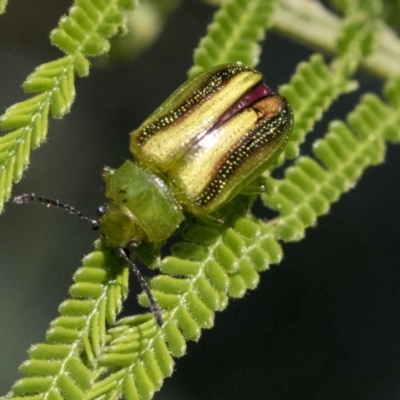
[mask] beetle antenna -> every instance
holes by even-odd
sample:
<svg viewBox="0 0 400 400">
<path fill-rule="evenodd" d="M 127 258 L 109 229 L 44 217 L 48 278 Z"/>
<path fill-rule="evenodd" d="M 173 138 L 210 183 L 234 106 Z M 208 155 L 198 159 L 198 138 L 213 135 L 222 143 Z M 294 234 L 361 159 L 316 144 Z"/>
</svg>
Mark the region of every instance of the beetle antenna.
<svg viewBox="0 0 400 400">
<path fill-rule="evenodd" d="M 147 282 L 136 265 L 129 257 L 127 250 L 122 247 L 119 247 L 118 250 L 119 255 L 127 262 L 132 269 L 136 276 L 140 284 L 141 288 L 145 293 L 149 300 L 150 304 L 150 308 L 155 318 L 157 323 L 160 327 L 163 325 L 163 321 L 160 308 L 151 291 Z"/>
<path fill-rule="evenodd" d="M 99 223 L 97 220 L 86 217 L 81 212 L 77 210 L 73 207 L 67 204 L 63 203 L 58 200 L 51 199 L 44 197 L 40 195 L 26 193 L 21 195 L 14 197 L 13 202 L 17 204 L 24 204 L 37 201 L 47 206 L 54 206 L 63 209 L 67 211 L 71 214 L 76 215 L 81 219 L 85 221 L 91 225 L 93 230 L 99 230 Z"/>
</svg>

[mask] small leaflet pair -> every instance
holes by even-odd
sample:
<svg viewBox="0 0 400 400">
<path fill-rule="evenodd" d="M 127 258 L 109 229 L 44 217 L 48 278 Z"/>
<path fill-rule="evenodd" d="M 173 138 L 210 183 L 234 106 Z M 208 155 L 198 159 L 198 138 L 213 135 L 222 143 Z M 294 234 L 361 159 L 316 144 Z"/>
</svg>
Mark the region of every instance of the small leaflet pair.
<svg viewBox="0 0 400 400">
<path fill-rule="evenodd" d="M 130 150 L 135 160 L 127 160 L 116 170 L 105 167 L 103 173 L 109 203 L 99 208 L 99 220 L 90 220 L 73 208 L 60 202 L 31 194 L 20 195 L 13 200 L 18 203 L 36 201 L 61 207 L 89 222 L 95 230 L 100 228 L 102 239 L 130 264 L 150 302 L 151 308 L 158 324 L 162 325 L 161 311 L 140 271 L 130 258 L 130 252 L 144 241 L 154 244 L 160 244 L 169 238 L 185 218 L 185 212 L 201 217 L 210 215 L 237 195 L 250 183 L 260 176 L 281 154 L 291 133 L 293 122 L 293 111 L 286 99 L 275 93 L 265 84 L 261 73 L 240 63 L 221 65 L 208 70 L 184 83 L 152 114 L 145 120 L 141 126 L 130 134 Z"/>
</svg>

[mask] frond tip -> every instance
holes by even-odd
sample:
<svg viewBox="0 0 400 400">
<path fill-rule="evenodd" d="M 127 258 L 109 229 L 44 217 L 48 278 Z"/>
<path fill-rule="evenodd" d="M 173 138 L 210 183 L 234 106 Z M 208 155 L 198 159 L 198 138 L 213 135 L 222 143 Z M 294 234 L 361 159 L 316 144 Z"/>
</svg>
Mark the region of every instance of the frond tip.
<svg viewBox="0 0 400 400">
<path fill-rule="evenodd" d="M 13 129 L 13 131 L 4 136 L 0 137 L 0 211 L 4 201 L 10 196 L 12 184 L 20 179 L 29 162 L 30 151 L 38 147 L 46 139 L 48 128 L 48 116 L 50 109 L 54 117 L 61 117 L 69 111 L 75 96 L 73 64 L 73 60 L 68 57 L 66 57 L 43 65 L 36 69 L 27 79 L 24 85 L 25 90 L 29 92 L 42 92 L 37 95 L 8 108 L 0 120 L 1 129 Z"/>
<path fill-rule="evenodd" d="M 107 38 L 116 34 L 124 23 L 124 12 L 133 8 L 136 2 L 135 0 L 111 0 L 106 2 L 102 1 L 88 0 L 76 0 L 75 5 L 71 8 L 68 16 L 61 18 L 58 27 L 51 32 L 51 40 L 54 45 L 62 49 L 65 53 L 73 55 L 80 54 L 87 56 L 93 56 L 102 54 L 108 51 L 110 46 L 109 42 Z"/>
</svg>

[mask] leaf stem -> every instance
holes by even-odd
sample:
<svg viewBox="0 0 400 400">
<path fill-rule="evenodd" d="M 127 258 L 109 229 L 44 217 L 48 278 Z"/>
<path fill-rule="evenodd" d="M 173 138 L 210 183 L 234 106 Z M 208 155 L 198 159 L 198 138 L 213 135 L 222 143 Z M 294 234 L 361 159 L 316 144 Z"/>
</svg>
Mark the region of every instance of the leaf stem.
<svg viewBox="0 0 400 400">
<path fill-rule="evenodd" d="M 342 27 L 341 20 L 338 16 L 324 7 L 317 0 L 280 0 L 277 4 L 272 23 L 272 29 L 303 44 L 308 45 L 332 54 L 337 52 L 336 45 L 336 41 Z M 385 27 L 380 34 L 377 41 L 375 51 L 361 62 L 361 66 L 366 70 L 378 77 L 386 79 L 393 76 L 400 75 L 400 42 L 393 30 Z"/>
</svg>

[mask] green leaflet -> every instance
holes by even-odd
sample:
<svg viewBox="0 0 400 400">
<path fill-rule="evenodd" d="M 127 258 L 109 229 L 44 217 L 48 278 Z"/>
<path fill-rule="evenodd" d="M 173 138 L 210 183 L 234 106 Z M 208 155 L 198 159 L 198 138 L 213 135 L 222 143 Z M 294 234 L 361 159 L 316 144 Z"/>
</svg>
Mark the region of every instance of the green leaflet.
<svg viewBox="0 0 400 400">
<path fill-rule="evenodd" d="M 84 393 L 90 388 L 93 379 L 91 370 L 100 351 L 103 347 L 106 340 L 105 329 L 106 322 L 110 324 L 115 323 L 116 315 L 120 312 L 122 303 L 127 294 L 128 269 L 122 265 L 121 260 L 99 249 L 85 257 L 82 267 L 74 274 L 74 284 L 70 290 L 71 298 L 62 303 L 59 308 L 60 316 L 51 323 L 46 335 L 46 342 L 32 346 L 29 351 L 30 359 L 22 365 L 21 370 L 26 376 L 15 383 L 13 390 L 14 396 L 22 396 L 38 394 L 46 395 L 50 398 L 67 398 L 75 399 L 84 397 Z"/>
<path fill-rule="evenodd" d="M 82 77 L 87 75 L 89 71 L 89 62 L 87 56 L 104 54 L 110 47 L 107 38 L 117 33 L 125 23 L 124 14 L 135 6 L 135 0 L 110 0 L 106 1 L 90 0 L 77 0 L 70 10 L 69 15 L 62 18 L 58 27 L 51 32 L 51 40 L 53 44 L 61 48 L 67 55 L 54 61 L 49 62 L 38 67 L 28 77 L 23 86 L 26 93 L 34 92 L 40 94 L 12 106 L 0 117 L 0 127 L 6 130 L 15 129 L 0 138 L 0 212 L 4 203 L 10 196 L 12 185 L 20 179 L 29 161 L 30 152 L 43 143 L 47 135 L 49 110 L 54 118 L 60 118 L 69 112 L 75 97 L 75 88 L 74 79 L 75 73 Z M 6 2 L 2 1 L 0 5 L 0 12 L 5 9 Z"/>
<path fill-rule="evenodd" d="M 279 92 L 288 99 L 293 108 L 295 116 L 295 121 L 293 131 L 285 150 L 285 157 L 290 159 L 296 157 L 299 152 L 299 146 L 304 140 L 306 133 L 310 132 L 315 123 L 322 117 L 324 111 L 326 111 L 332 102 L 341 94 L 354 90 L 356 86 L 346 81 L 339 82 L 335 81 L 331 71 L 325 63 L 321 55 L 316 54 L 312 56 L 308 62 L 301 62 L 298 66 L 290 82 L 280 88 Z"/>
<path fill-rule="evenodd" d="M 56 61 L 45 64 L 37 68 L 35 72 L 28 77 L 24 85 L 27 92 L 42 92 L 29 99 L 16 104 L 7 109 L 0 119 L 1 129 L 15 129 L 0 138 L 0 210 L 5 199 L 9 197 L 11 191 L 12 183 L 19 180 L 29 161 L 30 151 L 38 147 L 46 139 L 48 127 L 48 115 L 50 108 L 54 117 L 61 117 L 69 110 L 75 96 L 73 66 L 71 58 L 65 57 Z"/>
<path fill-rule="evenodd" d="M 124 22 L 122 11 L 126 11 L 134 7 L 135 1 L 123 1 L 115 0 L 110 2 L 106 2 L 87 0 L 77 0 L 76 5 L 71 8 L 68 16 L 61 19 L 58 28 L 52 31 L 51 36 L 51 40 L 53 44 L 61 48 L 65 53 L 70 54 L 80 53 L 93 56 L 101 54 L 109 50 L 109 42 L 105 38 L 115 35 Z"/>
<path fill-rule="evenodd" d="M 209 26 L 207 32 L 207 36 L 202 39 L 194 54 L 194 65 L 189 71 L 188 76 L 192 77 L 206 69 L 216 65 L 240 61 L 249 66 L 254 67 L 258 62 L 259 47 L 258 43 L 263 37 L 265 29 L 269 26 L 273 13 L 275 0 L 255 0 L 250 3 L 246 1 L 227 1 L 215 15 L 214 20 Z"/>
</svg>

